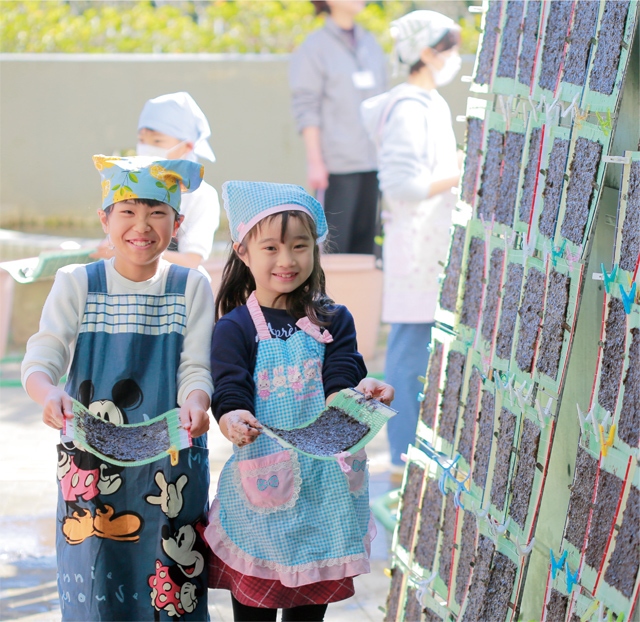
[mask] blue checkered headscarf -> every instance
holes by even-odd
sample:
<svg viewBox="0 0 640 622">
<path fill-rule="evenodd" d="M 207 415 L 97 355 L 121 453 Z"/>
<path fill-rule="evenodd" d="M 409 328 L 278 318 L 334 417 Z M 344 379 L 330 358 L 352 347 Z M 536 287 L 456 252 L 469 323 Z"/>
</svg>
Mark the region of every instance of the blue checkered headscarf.
<svg viewBox="0 0 640 622">
<path fill-rule="evenodd" d="M 303 211 L 312 217 L 315 222 L 318 236 L 317 243 L 323 242 L 327 235 L 327 224 L 322 205 L 301 187 L 297 185 L 242 181 L 228 181 L 222 185 L 222 195 L 225 209 L 228 217 L 232 239 L 236 242 L 240 242 L 251 229 L 260 221 L 270 215 L 285 211 L 294 210 Z"/>
</svg>

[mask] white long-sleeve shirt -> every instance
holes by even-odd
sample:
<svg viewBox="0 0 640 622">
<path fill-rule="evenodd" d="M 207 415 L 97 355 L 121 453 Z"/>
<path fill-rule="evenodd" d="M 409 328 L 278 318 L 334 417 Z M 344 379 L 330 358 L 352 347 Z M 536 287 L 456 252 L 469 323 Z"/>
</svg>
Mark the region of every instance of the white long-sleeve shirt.
<svg viewBox="0 0 640 622">
<path fill-rule="evenodd" d="M 26 354 L 22 364 L 22 382 L 24 387 L 30 374 L 39 371 L 46 373 L 55 385 L 67 371 L 71 362 L 74 344 L 80 331 L 88 290 L 88 280 L 85 265 L 70 265 L 59 270 L 50 293 L 44 305 L 38 332 L 28 340 Z M 177 399 L 180 406 L 192 391 L 199 389 L 211 396 L 213 388 L 210 370 L 210 348 L 214 319 L 214 308 L 212 292 L 206 277 L 196 270 L 190 270 L 185 290 L 187 322 L 177 375 Z M 171 263 L 161 260 L 156 274 L 149 280 L 141 282 L 130 281 L 118 273 L 114 266 L 114 259 L 105 260 L 108 294 L 135 294 L 162 295 Z"/>
</svg>

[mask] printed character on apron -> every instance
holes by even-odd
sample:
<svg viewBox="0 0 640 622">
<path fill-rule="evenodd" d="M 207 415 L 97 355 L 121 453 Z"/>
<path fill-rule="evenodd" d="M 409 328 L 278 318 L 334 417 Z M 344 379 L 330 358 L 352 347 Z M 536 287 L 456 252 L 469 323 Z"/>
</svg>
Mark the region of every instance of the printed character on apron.
<svg viewBox="0 0 640 622">
<path fill-rule="evenodd" d="M 62 437 L 59 452 L 58 475 L 59 487 L 57 545 L 58 561 L 58 582 L 63 620 L 208 620 L 204 546 L 198 526 L 206 516 L 209 472 L 206 436 L 193 438 L 193 447 L 180 451 L 177 464 L 172 466 L 170 456 L 144 466 L 114 467 L 81 450 Z M 102 418 L 117 424 L 142 422 L 177 407 L 177 375 L 186 324 L 185 288 L 189 270 L 175 265 L 170 266 L 163 295 L 153 296 L 146 294 L 108 294 L 104 262 L 87 265 L 88 294 L 66 390 Z"/>
<path fill-rule="evenodd" d="M 358 468 L 345 475 L 336 462 L 317 460 L 282 447 L 274 440 L 262 434 L 252 443 L 242 448 L 234 447 L 234 454 L 224 467 L 220 477 L 217 496 L 212 505 L 209 524 L 205 532 L 207 541 L 219 559 L 235 571 L 264 580 L 279 580 L 285 587 L 296 588 L 324 581 L 338 580 L 368 572 L 370 545 L 374 529 L 370 517 L 365 450 L 347 459 L 349 465 L 358 459 Z M 256 389 L 255 415 L 262 424 L 286 429 L 309 423 L 325 406 L 322 373 L 325 344 L 333 340 L 327 331 L 322 332 L 305 317 L 298 321 L 299 330 L 285 340 L 272 337 L 254 292 L 247 303 L 259 340 L 254 376 Z M 269 607 L 291 606 L 277 602 Z M 242 603 L 242 594 L 233 593 Z"/>
</svg>

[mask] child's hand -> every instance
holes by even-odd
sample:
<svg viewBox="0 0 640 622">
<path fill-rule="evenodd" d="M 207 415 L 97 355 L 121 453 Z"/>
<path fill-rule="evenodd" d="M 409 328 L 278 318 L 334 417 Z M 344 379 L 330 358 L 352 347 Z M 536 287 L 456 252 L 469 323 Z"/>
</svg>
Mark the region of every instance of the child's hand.
<svg viewBox="0 0 640 622">
<path fill-rule="evenodd" d="M 209 416 L 207 411 L 210 403 L 209 396 L 203 390 L 195 390 L 188 394 L 187 398 L 183 403 L 180 410 L 180 418 L 183 428 L 189 430 L 192 438 L 198 437 L 206 433 L 209 428 Z"/>
<path fill-rule="evenodd" d="M 390 385 L 374 378 L 369 377 L 362 380 L 354 389 L 364 394 L 366 399 L 374 398 L 389 406 L 395 397 L 395 389 Z"/>
<path fill-rule="evenodd" d="M 234 410 L 225 414 L 220 418 L 219 423 L 221 431 L 225 437 L 238 447 L 242 447 L 253 442 L 261 433 L 262 426 L 256 418 L 247 410 Z"/>
<path fill-rule="evenodd" d="M 69 419 L 73 418 L 73 405 L 72 398 L 63 390 L 57 387 L 52 387 L 46 394 L 43 403 L 43 422 L 54 429 L 59 430 L 63 428 L 63 418 Z"/>
</svg>

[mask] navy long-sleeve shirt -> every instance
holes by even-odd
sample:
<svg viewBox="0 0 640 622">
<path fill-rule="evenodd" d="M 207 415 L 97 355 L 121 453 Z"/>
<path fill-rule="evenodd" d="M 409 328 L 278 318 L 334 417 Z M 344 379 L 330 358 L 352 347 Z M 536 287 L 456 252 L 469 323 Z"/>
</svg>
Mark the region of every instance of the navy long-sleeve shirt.
<svg viewBox="0 0 640 622">
<path fill-rule="evenodd" d="M 247 307 L 242 305 L 222 317 L 215 325 L 212 339 L 211 356 L 211 365 L 214 387 L 212 411 L 217 421 L 225 413 L 238 409 L 247 410 L 255 414 L 255 384 L 253 379 L 258 347 L 257 332 Z M 325 318 L 330 323 L 326 328 L 333 337 L 333 342 L 326 344 L 322 374 L 325 396 L 356 385 L 366 376 L 367 372 L 363 359 L 357 350 L 356 333 L 352 316 L 345 306 L 335 305 L 335 313 Z M 300 329 L 296 325 L 296 319 L 289 315 L 286 310 L 261 307 L 270 331 L 273 337 L 285 340 Z"/>
</svg>

